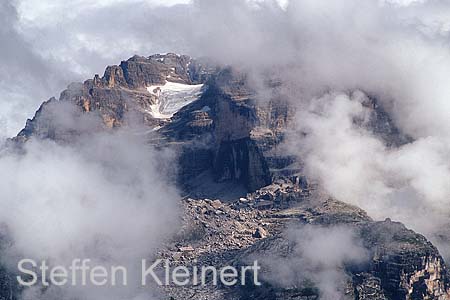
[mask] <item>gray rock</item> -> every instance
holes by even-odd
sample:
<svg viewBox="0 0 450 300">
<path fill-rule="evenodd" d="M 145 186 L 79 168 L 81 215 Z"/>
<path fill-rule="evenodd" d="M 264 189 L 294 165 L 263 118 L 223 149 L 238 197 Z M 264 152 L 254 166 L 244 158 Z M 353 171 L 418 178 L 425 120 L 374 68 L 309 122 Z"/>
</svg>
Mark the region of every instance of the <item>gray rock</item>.
<svg viewBox="0 0 450 300">
<path fill-rule="evenodd" d="M 260 239 L 266 238 L 268 236 L 268 232 L 262 227 L 258 227 L 253 234 L 254 237 Z"/>
</svg>

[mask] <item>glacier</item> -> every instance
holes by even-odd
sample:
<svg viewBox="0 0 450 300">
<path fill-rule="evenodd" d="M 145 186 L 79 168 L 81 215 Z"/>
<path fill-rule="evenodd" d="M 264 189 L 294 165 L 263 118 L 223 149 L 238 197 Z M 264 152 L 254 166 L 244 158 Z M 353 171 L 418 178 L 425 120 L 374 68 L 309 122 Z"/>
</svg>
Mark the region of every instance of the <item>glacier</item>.
<svg viewBox="0 0 450 300">
<path fill-rule="evenodd" d="M 191 103 L 198 100 L 203 90 L 204 84 L 191 85 L 187 84 L 166 81 L 165 85 L 155 85 L 147 87 L 148 92 L 149 92 L 156 97 L 156 102 L 150 106 L 149 112 L 154 118 L 161 119 L 169 119 L 182 108 Z"/>
</svg>

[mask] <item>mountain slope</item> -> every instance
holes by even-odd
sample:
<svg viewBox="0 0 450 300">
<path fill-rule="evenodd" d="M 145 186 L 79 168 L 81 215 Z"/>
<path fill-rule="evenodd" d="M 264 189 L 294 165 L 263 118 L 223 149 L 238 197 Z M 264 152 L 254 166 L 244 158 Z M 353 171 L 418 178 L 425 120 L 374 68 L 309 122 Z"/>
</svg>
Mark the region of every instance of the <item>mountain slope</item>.
<svg viewBox="0 0 450 300">
<path fill-rule="evenodd" d="M 376 222 L 360 209 L 335 200 L 322 193 L 319 186 L 310 182 L 303 174 L 301 160 L 283 153 L 281 146 L 294 115 L 295 109 L 285 101 L 276 97 L 267 102 L 258 101 L 246 75 L 231 69 L 173 54 L 145 57 L 136 56 L 116 66 L 109 66 L 102 77 L 97 76 L 80 84 L 73 84 L 63 92 L 58 100 L 54 98 L 42 104 L 34 117 L 12 142 L 18 147 L 32 138 L 53 140 L 59 143 L 73 143 L 80 137 L 103 131 L 111 131 L 127 126 L 136 128 L 136 133 L 149 143 L 175 150 L 178 155 L 178 171 L 177 182 L 186 195 L 182 203 L 184 210 L 184 224 L 176 241 L 161 250 L 162 254 L 190 267 L 195 260 L 222 265 L 230 262 L 241 264 L 249 257 L 271 254 L 288 263 L 295 253 L 297 241 L 290 240 L 285 231 L 292 226 L 305 225 L 322 228 L 344 226 L 356 233 L 369 253 L 367 264 L 341 267 L 345 280 L 341 288 L 350 299 L 450 299 L 449 279 L 445 264 L 437 249 L 422 236 L 407 229 L 401 224 L 392 221 Z M 173 299 L 184 299 L 188 293 L 195 299 L 320 299 L 321 291 L 314 284 L 282 286 L 267 279 L 262 288 L 237 289 L 198 287 L 169 287 L 165 292 Z M 364 104 L 371 109 L 370 129 L 391 145 L 406 143 L 408 139 L 397 130 L 388 115 L 377 103 L 375 98 Z M 176 245 L 193 246 L 193 251 L 186 253 Z M 7 288 L 3 288 L 4 299 L 9 297 Z M 270 266 L 266 267 L 265 272 L 270 273 Z"/>
</svg>

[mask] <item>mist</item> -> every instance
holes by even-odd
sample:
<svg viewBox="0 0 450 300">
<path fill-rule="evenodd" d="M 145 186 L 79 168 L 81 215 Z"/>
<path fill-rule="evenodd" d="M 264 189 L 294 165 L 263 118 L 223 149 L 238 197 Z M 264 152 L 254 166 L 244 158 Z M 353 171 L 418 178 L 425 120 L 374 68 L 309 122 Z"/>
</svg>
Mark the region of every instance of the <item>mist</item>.
<svg viewBox="0 0 450 300">
<path fill-rule="evenodd" d="M 450 5 L 445 0 L 412 1 L 353 0 L 343 1 L 307 0 L 290 1 L 200 0 L 172 6 L 163 6 L 147 1 L 107 1 L 100 5 L 91 5 L 79 0 L 74 7 L 59 4 L 34 15 L 28 11 L 34 2 L 17 0 L 0 3 L 1 29 L 0 120 L 3 136 L 13 136 L 42 101 L 58 92 L 69 82 L 101 73 L 106 65 L 116 63 L 136 53 L 146 55 L 156 52 L 177 52 L 209 57 L 220 63 L 248 72 L 262 100 L 271 96 L 264 82 L 269 75 L 281 82 L 280 92 L 298 111 L 285 146 L 305 164 L 305 173 L 334 198 L 360 206 L 376 219 L 390 218 L 400 221 L 438 243 L 439 248 L 448 258 L 450 253 L 447 240 L 438 240 L 450 217 L 450 50 Z M 1 201 L 2 210 L 31 218 L 27 225 L 9 214 L 1 215 L 10 228 L 15 241 L 14 247 L 21 253 L 37 257 L 47 256 L 62 260 L 69 249 L 84 255 L 100 236 L 109 237 L 118 232 L 117 239 L 93 254 L 118 259 L 130 251 L 137 251 L 132 256 L 142 255 L 159 244 L 163 235 L 151 228 L 161 228 L 162 220 L 171 218 L 177 193 L 158 174 L 159 153 L 122 133 L 95 136 L 71 146 L 39 141 L 28 142 L 25 155 L 8 155 L 0 158 L 0 167 L 8 172 L 0 181 L 0 188 L 5 194 Z M 367 127 L 369 111 L 363 104 L 368 96 L 375 98 L 390 115 L 401 133 L 411 137 L 411 142 L 398 146 L 390 146 Z M 124 227 L 120 219 L 130 217 L 137 223 Z M 29 224 L 44 227 L 37 235 Z M 69 18 L 60 17 L 68 9 L 71 13 Z M 136 242 L 138 247 L 126 248 Z"/>
<path fill-rule="evenodd" d="M 311 1 L 307 0 L 291 1 L 281 7 L 277 1 L 243 2 L 200 1 L 194 2 L 195 20 L 209 29 L 192 33 L 193 44 L 202 55 L 213 57 L 223 63 L 248 72 L 262 99 L 271 97 L 269 89 L 261 88 L 269 76 L 281 82 L 280 92 L 297 110 L 291 137 L 288 137 L 287 149 L 305 163 L 305 170 L 310 179 L 318 182 L 327 193 L 340 200 L 360 206 L 376 219 L 392 218 L 425 235 L 438 244 L 441 251 L 447 256 L 448 250 L 447 241 L 435 238 L 449 235 L 444 232 L 450 214 L 450 87 L 448 83 L 450 77 L 449 24 L 450 6 L 445 1 Z M 400 133 L 411 138 L 411 142 L 398 146 L 391 146 L 367 127 L 370 111 L 362 104 L 370 95 L 390 116 Z"/>
<path fill-rule="evenodd" d="M 17 263 L 20 259 L 29 258 L 38 261 L 45 260 L 53 266 L 58 265 L 69 266 L 74 258 L 90 259 L 95 263 L 106 267 L 116 265 L 128 267 L 130 278 L 126 287 L 108 288 L 77 286 L 52 287 L 44 290 L 38 285 L 24 291 L 23 299 L 57 299 L 75 297 L 83 299 L 132 299 L 142 293 L 153 294 L 156 290 L 137 289 L 141 260 L 154 258 L 163 243 L 169 241 L 179 227 L 179 194 L 173 183 L 176 155 L 171 150 L 155 149 L 133 133 L 140 128 L 125 128 L 114 132 L 95 130 L 88 132 L 76 137 L 69 143 L 35 139 L 28 140 L 21 152 L 5 152 L 0 158 L 0 169 L 5 170 L 0 177 L 2 196 L 0 202 L 0 216 L 6 237 L 11 241 L 3 252 L 3 264 L 10 268 L 12 273 L 16 273 Z M 67 106 L 61 105 L 54 108 L 68 126 L 81 123 L 82 119 L 75 119 Z M 95 124 L 96 119 L 92 117 L 91 124 Z M 66 120 L 72 116 L 72 123 Z"/>
<path fill-rule="evenodd" d="M 450 191 L 448 157 L 450 149 L 445 140 L 432 136 L 419 139 L 400 147 L 387 147 L 384 141 L 364 126 L 369 121 L 370 111 L 363 104 L 368 98 L 361 91 L 350 94 L 338 93 L 324 95 L 314 100 L 308 109 L 297 114 L 296 130 L 301 134 L 291 139 L 290 146 L 306 163 L 306 173 L 318 180 L 323 189 L 338 199 L 357 205 L 367 210 L 372 217 L 379 220 L 389 217 L 402 222 L 436 241 L 436 234 L 443 234 L 442 230 L 448 223 L 449 212 L 448 205 Z M 448 246 L 442 245 L 443 254 L 447 254 Z M 362 124 L 358 125 L 353 121 L 357 119 L 362 120 Z"/>
<path fill-rule="evenodd" d="M 307 287 L 318 287 L 320 299 L 329 300 L 335 300 L 346 299 L 343 287 L 351 279 L 344 269 L 349 266 L 356 266 L 366 263 L 369 257 L 368 252 L 364 247 L 357 233 L 345 226 L 326 227 L 310 225 L 291 226 L 284 234 L 288 246 L 276 241 L 271 249 L 265 253 L 264 257 L 258 257 L 264 271 L 263 280 L 277 287 L 301 289 Z M 287 248 L 291 249 L 290 253 L 285 253 Z"/>
</svg>

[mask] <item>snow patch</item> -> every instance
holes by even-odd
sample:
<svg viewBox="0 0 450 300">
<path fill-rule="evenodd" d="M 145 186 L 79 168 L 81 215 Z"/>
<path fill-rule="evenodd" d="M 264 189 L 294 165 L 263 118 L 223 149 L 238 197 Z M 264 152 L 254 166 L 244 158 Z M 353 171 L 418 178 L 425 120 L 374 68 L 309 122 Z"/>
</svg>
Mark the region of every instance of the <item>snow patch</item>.
<svg viewBox="0 0 450 300">
<path fill-rule="evenodd" d="M 148 111 L 154 118 L 161 119 L 168 119 L 170 118 L 183 107 L 197 100 L 200 96 L 202 92 L 203 84 L 193 85 L 171 82 L 168 81 L 163 85 L 148 86 L 147 89 L 152 95 L 156 96 L 156 100 L 155 104 L 151 105 Z"/>
</svg>

